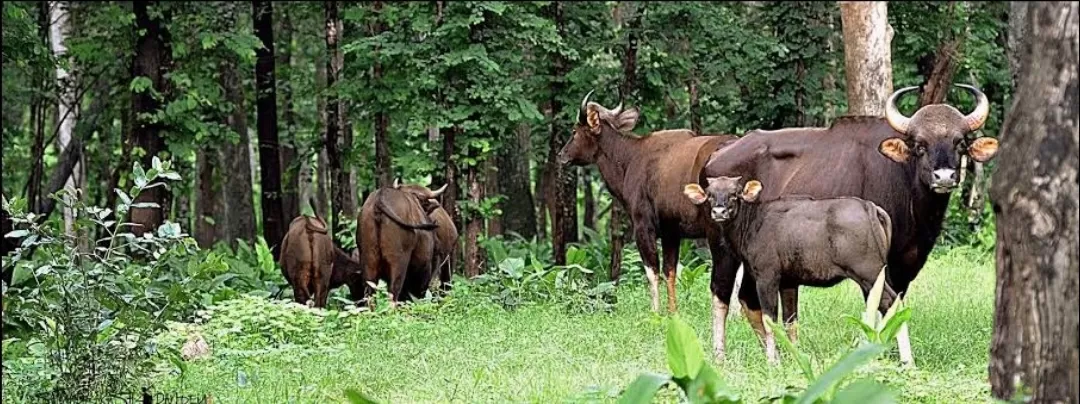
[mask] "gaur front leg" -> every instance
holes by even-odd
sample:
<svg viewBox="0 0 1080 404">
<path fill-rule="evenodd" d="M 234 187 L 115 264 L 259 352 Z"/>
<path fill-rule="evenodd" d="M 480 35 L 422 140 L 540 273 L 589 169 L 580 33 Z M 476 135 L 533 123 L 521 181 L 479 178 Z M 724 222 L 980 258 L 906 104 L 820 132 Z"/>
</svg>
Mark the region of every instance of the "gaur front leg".
<svg viewBox="0 0 1080 404">
<path fill-rule="evenodd" d="M 639 220 L 635 220 L 635 242 L 637 246 L 645 267 L 646 276 L 650 284 L 651 304 L 652 312 L 659 313 L 658 280 L 656 271 L 659 268 L 656 247 L 656 236 L 654 231 L 650 228 L 649 224 L 638 224 L 644 222 Z"/>
<path fill-rule="evenodd" d="M 713 339 L 714 357 L 717 362 L 723 361 L 725 357 L 726 333 L 726 321 L 734 285 L 739 265 L 739 260 L 727 250 L 723 242 L 716 233 L 710 229 L 706 231 L 713 264 L 710 288 L 713 295 Z"/>
<path fill-rule="evenodd" d="M 781 288 L 781 296 L 782 308 L 784 315 L 784 326 L 787 331 L 788 337 L 792 343 L 796 343 L 798 338 L 797 334 L 798 322 L 798 285 L 786 285 Z"/>
<path fill-rule="evenodd" d="M 758 281 L 753 275 L 753 270 L 749 265 L 743 262 L 743 284 L 739 291 L 739 298 L 742 305 L 743 312 L 751 326 L 757 334 L 760 342 L 764 343 L 766 335 L 765 328 L 762 317 L 762 304 L 759 298 L 758 289 Z"/>
<path fill-rule="evenodd" d="M 669 313 L 677 313 L 676 303 L 677 297 L 676 293 L 677 269 L 679 261 L 680 243 L 681 239 L 677 237 L 672 237 L 663 237 L 661 241 L 663 252 L 663 263 L 667 286 L 668 300 L 668 309 Z"/>
<path fill-rule="evenodd" d="M 772 322 L 776 323 L 778 317 L 777 312 L 779 288 L 779 283 L 774 274 L 760 274 L 760 278 L 756 279 L 757 283 L 757 293 L 759 297 L 763 314 L 767 318 Z M 770 365 L 775 365 L 779 363 L 779 356 L 776 345 L 775 337 L 771 327 L 763 327 L 765 338 L 765 351 L 767 359 Z"/>
</svg>

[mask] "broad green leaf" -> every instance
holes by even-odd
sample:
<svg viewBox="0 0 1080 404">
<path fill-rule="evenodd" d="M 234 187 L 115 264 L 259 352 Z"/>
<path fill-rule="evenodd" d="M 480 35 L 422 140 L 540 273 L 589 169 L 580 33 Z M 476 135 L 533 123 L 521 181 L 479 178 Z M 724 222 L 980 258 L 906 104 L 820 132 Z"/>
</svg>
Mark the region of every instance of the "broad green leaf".
<svg viewBox="0 0 1080 404">
<path fill-rule="evenodd" d="M 829 389 L 844 378 L 862 364 L 881 354 L 884 350 L 884 346 L 875 344 L 864 344 L 854 350 L 848 353 L 818 378 L 818 380 L 809 387 L 800 398 L 798 404 L 809 404 L 813 403 Z"/>
<path fill-rule="evenodd" d="M 877 325 L 878 311 L 883 290 L 885 283 L 886 273 L 884 267 L 880 272 L 874 284 L 867 297 L 865 309 L 863 316 L 863 321 L 874 329 L 878 329 Z"/>
<path fill-rule="evenodd" d="M 912 313 L 910 308 L 904 308 L 887 321 L 880 334 L 881 342 L 884 343 L 890 343 L 896 335 L 902 326 L 910 320 Z"/>
<path fill-rule="evenodd" d="M 353 389 L 346 389 L 345 394 L 347 398 L 351 404 L 377 404 L 377 402 L 357 390 Z"/>
<path fill-rule="evenodd" d="M 627 388 L 622 394 L 617 402 L 620 404 L 648 404 L 652 402 L 656 394 L 663 386 L 672 381 L 670 376 L 651 372 L 647 372 L 638 376 Z"/>
<path fill-rule="evenodd" d="M 878 335 L 878 331 L 874 329 L 869 325 L 864 322 L 860 319 L 852 315 L 848 315 L 844 317 L 845 320 L 854 325 L 860 327 L 864 334 L 866 338 L 871 340 L 875 340 L 877 335 Z"/>
<path fill-rule="evenodd" d="M 667 357 L 670 370 L 675 378 L 694 378 L 704 363 L 704 353 L 700 343 L 693 330 L 680 317 L 676 316 L 669 321 L 667 333 Z"/>
<path fill-rule="evenodd" d="M 733 404 L 740 403 L 741 399 L 737 393 L 730 390 L 711 366 L 705 365 L 698 373 L 696 377 L 685 386 L 684 392 L 691 403 L 712 404 Z"/>
<path fill-rule="evenodd" d="M 897 402 L 895 395 L 885 386 L 873 380 L 864 379 L 856 381 L 846 386 L 843 390 L 839 391 L 833 400 L 836 403 L 882 404 L 891 404 Z"/>
</svg>

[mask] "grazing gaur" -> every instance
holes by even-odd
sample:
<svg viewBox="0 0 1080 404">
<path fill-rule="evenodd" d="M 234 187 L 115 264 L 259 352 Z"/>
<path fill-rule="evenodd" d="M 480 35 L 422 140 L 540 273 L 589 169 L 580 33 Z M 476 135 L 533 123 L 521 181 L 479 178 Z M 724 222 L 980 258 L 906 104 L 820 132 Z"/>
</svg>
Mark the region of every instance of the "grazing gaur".
<svg viewBox="0 0 1080 404">
<path fill-rule="evenodd" d="M 751 131 L 737 141 L 722 146 L 713 153 L 697 181 L 700 186 L 708 187 L 706 178 L 723 176 L 753 178 L 770 185 L 758 198 L 766 201 L 789 195 L 803 195 L 814 198 L 857 197 L 874 203 L 889 213 L 894 225 L 888 259 L 887 282 L 901 297 L 906 295 L 909 285 L 924 265 L 941 231 L 951 192 L 957 187 L 959 162 L 965 156 L 977 162 L 986 162 L 992 159 L 998 148 L 997 139 L 972 136 L 984 124 L 989 112 L 989 103 L 985 95 L 971 86 L 957 85 L 975 93 L 977 104 L 971 114 L 965 115 L 952 106 L 941 104 L 923 106 L 909 119 L 896 110 L 896 99 L 916 87 L 902 88 L 888 98 L 885 117 L 840 117 L 830 127 Z M 714 314 L 714 349 L 718 357 L 722 354 L 724 323 L 739 262 L 722 249 L 713 249 L 713 261 L 721 263 L 713 268 Z M 762 336 L 761 313 L 752 278 L 745 273 L 739 297 L 752 325 Z M 781 290 L 785 324 L 793 329 L 797 319 L 797 287 Z M 907 342 L 907 326 L 901 328 L 897 339 Z M 901 360 L 911 364 L 911 357 L 901 353 Z"/>
<path fill-rule="evenodd" d="M 330 291 L 345 284 L 349 285 L 351 294 L 354 300 L 359 300 L 364 287 L 360 265 L 355 252 L 351 256 L 335 245 L 328 233 L 326 223 L 319 217 L 299 216 L 292 221 L 282 242 L 279 261 L 283 275 L 293 289 L 294 301 L 301 304 L 306 304 L 310 301 L 315 307 L 324 308 Z"/>
<path fill-rule="evenodd" d="M 362 208 L 357 229 L 357 242 L 364 271 L 364 279 L 370 282 L 385 281 L 389 288 L 391 306 L 415 298 L 423 297 L 430 284 L 435 241 L 434 231 L 438 225 L 427 216 L 438 204 L 436 199 L 445 190 L 445 186 L 435 192 L 424 189 L 418 192 L 425 198 L 418 197 L 418 193 L 394 187 L 380 188 L 368 196 Z M 369 296 L 372 288 L 366 287 L 365 296 Z"/>
<path fill-rule="evenodd" d="M 725 142 L 738 139 L 731 135 L 698 136 L 691 130 L 663 130 L 639 138 L 631 133 L 639 117 L 637 108 L 623 109 L 622 103 L 612 111 L 590 101 L 591 91 L 582 102 L 572 138 L 560 152 L 557 163 L 579 165 L 596 164 L 608 189 L 626 208 L 633 224 L 636 244 L 642 258 L 650 287 L 653 312 L 659 312 L 657 237 L 661 240 L 664 270 L 667 286 L 669 312 L 676 312 L 675 279 L 681 240 L 712 237 L 694 205 L 681 196 L 681 184 L 696 181 L 709 155 Z"/>
<path fill-rule="evenodd" d="M 743 261 L 745 270 L 756 280 L 756 289 L 764 316 L 776 323 L 777 318 L 778 296 L 781 286 L 795 287 L 800 286 L 831 287 L 846 279 L 854 280 L 861 288 L 865 299 L 886 265 L 892 227 L 889 215 L 874 203 L 857 198 L 845 197 L 821 199 L 791 196 L 762 203 L 755 203 L 762 188 L 760 181 L 721 176 L 707 179 L 708 186 L 704 190 L 696 183 L 687 184 L 683 192 L 694 204 L 701 205 L 714 224 L 720 227 L 729 251 Z M 772 329 L 765 327 L 765 351 L 770 364 L 779 360 Z M 884 316 L 897 294 L 886 284 L 880 302 L 879 310 Z M 901 346 L 901 351 L 910 351 L 909 347 Z"/>
<path fill-rule="evenodd" d="M 395 179 L 394 187 L 413 194 L 420 198 L 424 210 L 430 212 L 428 216 L 439 227 L 434 231 L 435 239 L 433 262 L 433 273 L 437 271 L 440 284 L 440 289 L 444 291 L 449 290 L 449 283 L 452 277 L 453 259 L 459 235 L 456 226 L 446 210 L 441 205 L 437 199 L 445 190 L 448 184 L 444 184 L 439 190 L 432 191 L 425 187 L 411 184 L 400 184 L 399 179 Z"/>
</svg>

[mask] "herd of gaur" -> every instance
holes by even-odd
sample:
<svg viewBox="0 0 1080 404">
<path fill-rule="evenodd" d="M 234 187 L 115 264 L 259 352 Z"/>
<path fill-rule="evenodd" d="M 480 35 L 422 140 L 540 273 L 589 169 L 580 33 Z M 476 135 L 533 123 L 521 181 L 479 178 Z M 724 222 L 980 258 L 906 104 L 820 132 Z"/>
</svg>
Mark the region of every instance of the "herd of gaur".
<svg viewBox="0 0 1080 404">
<path fill-rule="evenodd" d="M 828 126 L 749 131 L 744 136 L 700 134 L 684 129 L 654 131 L 642 137 L 632 133 L 640 114 L 636 108 L 606 108 L 591 100 L 592 91 L 582 101 L 572 136 L 557 156 L 559 165 L 596 165 L 610 194 L 628 211 L 649 284 L 652 310 L 659 313 L 659 274 L 666 278 L 668 312 L 676 312 L 676 273 L 682 239 L 706 239 L 712 256 L 713 333 L 715 359 L 724 360 L 726 320 L 740 265 L 744 273 L 738 294 L 743 312 L 759 337 L 771 364 L 778 360 L 774 335 L 764 324 L 763 315 L 775 322 L 782 302 L 787 336 L 797 340 L 798 286 L 829 287 L 848 279 L 857 283 L 866 298 L 882 270 L 887 274 L 879 309 L 883 315 L 895 299 L 900 298 L 923 267 L 941 231 L 950 195 L 959 185 L 963 158 L 984 164 L 995 156 L 999 143 L 991 137 L 974 137 L 989 115 L 989 99 L 975 87 L 956 84 L 975 95 L 976 107 L 967 115 L 947 103 L 922 106 L 909 118 L 896 108 L 898 98 L 918 87 L 901 88 L 888 97 L 884 116 L 843 116 Z M 330 289 L 348 284 L 353 301 L 367 300 L 372 282 L 386 282 L 392 305 L 426 294 L 435 275 L 447 288 L 458 235 L 455 226 L 438 200 L 447 185 L 433 192 L 425 186 L 395 184 L 377 190 L 366 199 L 357 219 L 357 249 L 350 254 L 333 245 L 321 218 L 296 217 L 282 242 L 281 266 L 298 302 L 324 306 Z M 907 328 L 903 327 L 897 337 L 902 363 L 913 362 Z M 657 238 L 663 252 L 663 272 L 657 254 Z"/>
</svg>

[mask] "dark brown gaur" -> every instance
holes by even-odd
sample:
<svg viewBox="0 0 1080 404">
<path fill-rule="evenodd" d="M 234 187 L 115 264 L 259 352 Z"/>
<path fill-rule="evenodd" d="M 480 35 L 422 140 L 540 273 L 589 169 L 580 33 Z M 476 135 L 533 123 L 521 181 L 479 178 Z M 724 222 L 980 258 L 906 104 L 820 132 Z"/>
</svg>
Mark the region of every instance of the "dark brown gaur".
<svg viewBox="0 0 1080 404">
<path fill-rule="evenodd" d="M 894 226 L 888 262 L 887 281 L 900 296 L 905 296 L 909 285 L 923 267 L 941 231 L 951 191 L 958 185 L 957 173 L 962 156 L 981 163 L 991 160 L 997 151 L 998 141 L 988 137 L 974 137 L 989 113 L 989 103 L 985 95 L 971 86 L 957 85 L 975 94 L 978 105 L 966 116 L 952 106 L 940 104 L 923 106 L 910 119 L 899 113 L 895 105 L 899 96 L 911 91 L 911 87 L 900 89 L 889 97 L 885 117 L 840 117 L 830 127 L 751 131 L 743 137 L 716 150 L 709 159 L 697 184 L 707 186 L 706 178 L 722 176 L 752 178 L 771 185 L 759 197 L 766 201 L 789 195 L 802 195 L 816 198 L 857 197 L 877 204 L 891 216 Z M 722 263 L 713 269 L 714 315 L 714 350 L 721 353 L 723 328 L 739 262 L 722 249 L 713 249 L 713 261 Z M 753 287 L 742 287 L 739 296 L 751 323 L 760 335 L 764 335 L 759 302 Z M 793 326 L 797 320 L 798 302 L 797 287 L 782 288 L 782 305 L 786 323 Z M 744 272 L 743 285 L 754 285 L 754 280 Z M 908 338 L 905 326 L 897 338 Z"/>
<path fill-rule="evenodd" d="M 351 256 L 335 245 L 328 233 L 326 223 L 319 217 L 298 216 L 292 221 L 282 242 L 279 261 L 283 275 L 293 290 L 294 301 L 301 304 L 311 303 L 314 307 L 322 308 L 326 306 L 328 294 L 335 288 L 348 284 L 354 301 L 359 299 L 363 286 L 360 264 L 355 253 Z"/>
<path fill-rule="evenodd" d="M 357 242 L 364 271 L 364 280 L 374 283 L 381 280 L 387 283 L 392 307 L 401 302 L 423 297 L 429 286 L 433 273 L 432 264 L 435 240 L 433 231 L 439 226 L 427 216 L 439 205 L 435 201 L 445 187 L 434 193 L 424 188 L 415 192 L 395 187 L 380 188 L 367 197 L 361 211 L 357 228 Z M 365 289 L 365 297 L 370 296 L 371 287 Z M 417 192 L 425 198 L 418 197 Z"/>
<path fill-rule="evenodd" d="M 711 227 L 706 225 L 695 206 L 681 196 L 681 184 L 696 181 L 710 153 L 726 142 L 737 138 L 729 135 L 698 136 L 691 130 L 666 130 L 639 137 L 631 133 L 639 117 L 637 108 L 623 109 L 623 103 L 611 111 L 590 100 L 591 92 L 583 99 L 572 138 L 561 150 L 558 159 L 559 164 L 587 165 L 596 164 L 608 189 L 622 204 L 630 215 L 635 233 L 635 240 L 645 266 L 646 275 L 649 281 L 653 312 L 659 312 L 657 237 L 662 241 L 664 275 L 667 279 L 668 312 L 676 312 L 675 278 L 681 240 L 710 237 Z"/>
<path fill-rule="evenodd" d="M 892 229 L 891 220 L 885 211 L 871 202 L 849 197 L 818 199 L 802 197 L 786 197 L 762 203 L 756 202 L 763 185 L 755 180 L 724 176 L 707 179 L 708 187 L 703 189 L 696 183 L 686 184 L 684 194 L 710 216 L 712 223 L 720 227 L 726 244 L 744 263 L 744 268 L 756 281 L 756 289 L 764 316 L 776 323 L 778 303 L 777 299 L 781 285 L 799 285 L 831 288 L 847 278 L 855 281 L 863 291 L 865 301 L 881 272 L 885 269 Z M 765 351 L 769 362 L 775 364 L 779 358 L 772 329 L 765 327 Z M 884 316 L 897 294 L 885 284 L 878 309 Z M 901 351 L 910 352 L 910 347 L 901 346 Z"/>
</svg>

